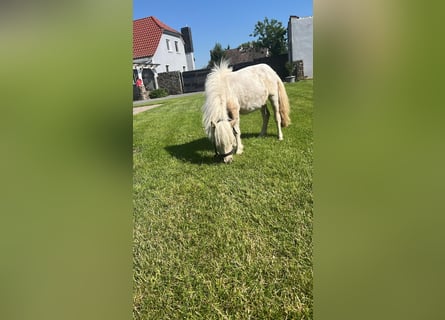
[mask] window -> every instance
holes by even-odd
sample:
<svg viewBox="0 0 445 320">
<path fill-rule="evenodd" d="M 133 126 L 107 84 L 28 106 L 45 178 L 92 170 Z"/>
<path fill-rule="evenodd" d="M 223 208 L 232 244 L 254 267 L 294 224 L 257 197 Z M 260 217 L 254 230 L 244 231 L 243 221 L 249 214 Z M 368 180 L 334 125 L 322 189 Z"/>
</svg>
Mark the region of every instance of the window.
<svg viewBox="0 0 445 320">
<path fill-rule="evenodd" d="M 176 52 L 180 53 L 179 52 L 179 50 L 178 41 L 175 41 L 175 48 Z"/>
<path fill-rule="evenodd" d="M 165 68 L 166 68 L 166 72 L 169 72 L 169 65 L 166 65 Z"/>
<path fill-rule="evenodd" d="M 167 39 L 166 40 L 167 49 L 169 52 L 172 51 L 170 47 L 170 41 L 171 40 Z"/>
</svg>

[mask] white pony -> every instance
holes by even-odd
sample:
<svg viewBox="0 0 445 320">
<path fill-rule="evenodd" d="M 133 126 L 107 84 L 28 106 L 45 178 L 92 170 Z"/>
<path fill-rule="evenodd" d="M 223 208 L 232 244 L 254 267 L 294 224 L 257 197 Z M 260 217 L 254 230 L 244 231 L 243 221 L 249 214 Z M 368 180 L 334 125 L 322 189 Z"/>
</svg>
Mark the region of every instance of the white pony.
<svg viewBox="0 0 445 320">
<path fill-rule="evenodd" d="M 281 80 L 272 68 L 265 64 L 260 64 L 247 67 L 233 72 L 227 61 L 222 60 L 220 64 L 215 66 L 207 77 L 205 87 L 206 100 L 202 109 L 203 113 L 203 124 L 207 135 L 214 145 L 216 155 L 222 158 L 225 163 L 231 163 L 233 153 L 241 154 L 244 148 L 241 141 L 241 136 L 239 115 L 261 109 L 263 120 L 260 136 L 266 135 L 270 113 L 267 107 L 267 98 L 272 103 L 278 131 L 278 140 L 284 139 L 281 128 L 290 125 L 288 96 Z"/>
</svg>

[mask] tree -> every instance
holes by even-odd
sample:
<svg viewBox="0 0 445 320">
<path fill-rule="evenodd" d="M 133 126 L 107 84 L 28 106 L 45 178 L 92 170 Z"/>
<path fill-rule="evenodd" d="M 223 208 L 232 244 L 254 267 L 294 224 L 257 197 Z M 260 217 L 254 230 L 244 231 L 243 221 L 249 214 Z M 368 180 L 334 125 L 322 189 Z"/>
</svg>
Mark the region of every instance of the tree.
<svg viewBox="0 0 445 320">
<path fill-rule="evenodd" d="M 208 64 L 209 69 L 210 68 L 214 66 L 215 64 L 221 62 L 219 61 L 225 57 L 225 51 L 220 43 L 216 43 L 213 49 L 211 50 L 210 51 L 210 60 Z"/>
<path fill-rule="evenodd" d="M 282 23 L 274 19 L 269 20 L 266 16 L 263 21 L 258 21 L 255 26 L 253 33 L 249 36 L 258 37 L 256 42 L 260 47 L 268 48 L 272 56 L 278 55 L 287 52 L 286 36 L 287 30 L 283 27 Z"/>
</svg>

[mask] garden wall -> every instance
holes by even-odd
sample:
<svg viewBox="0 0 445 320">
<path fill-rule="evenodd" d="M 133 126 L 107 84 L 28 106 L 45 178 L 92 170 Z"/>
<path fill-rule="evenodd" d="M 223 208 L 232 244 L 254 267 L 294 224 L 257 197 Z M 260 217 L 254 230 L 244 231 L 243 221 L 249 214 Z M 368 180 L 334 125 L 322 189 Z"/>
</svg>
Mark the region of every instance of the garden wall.
<svg viewBox="0 0 445 320">
<path fill-rule="evenodd" d="M 183 89 L 183 82 L 181 72 L 177 71 L 172 71 L 174 72 L 169 72 L 159 73 L 157 78 L 158 86 L 159 88 L 163 88 L 168 90 L 169 95 L 181 94 L 184 92 Z"/>
</svg>

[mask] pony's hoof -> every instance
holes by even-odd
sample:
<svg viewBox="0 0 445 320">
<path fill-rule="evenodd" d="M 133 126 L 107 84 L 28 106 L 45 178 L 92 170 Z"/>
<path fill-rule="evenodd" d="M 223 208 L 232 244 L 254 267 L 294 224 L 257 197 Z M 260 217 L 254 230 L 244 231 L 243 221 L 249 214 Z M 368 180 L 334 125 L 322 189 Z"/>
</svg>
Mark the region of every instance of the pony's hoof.
<svg viewBox="0 0 445 320">
<path fill-rule="evenodd" d="M 238 148 L 236 152 L 236 154 L 240 155 L 241 154 L 243 153 L 243 148 Z"/>
</svg>

